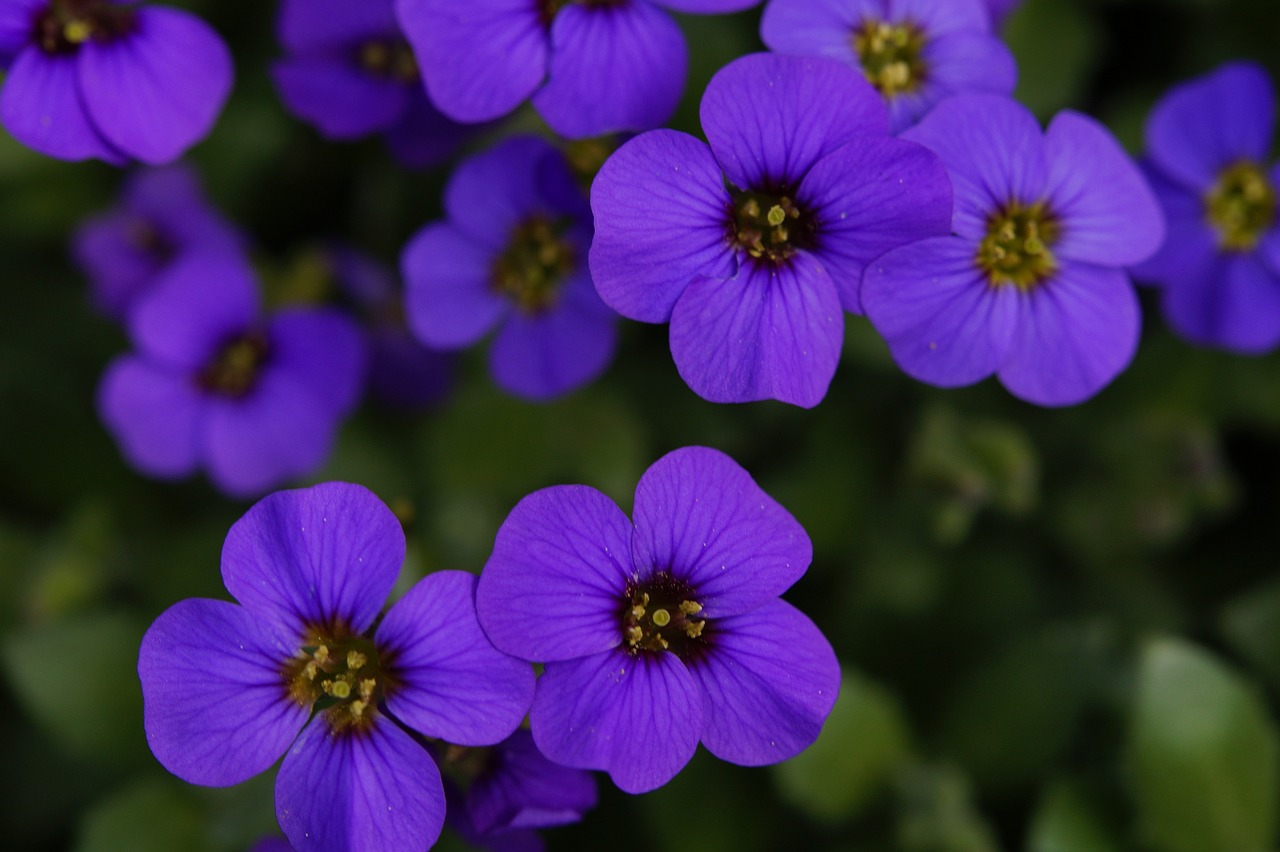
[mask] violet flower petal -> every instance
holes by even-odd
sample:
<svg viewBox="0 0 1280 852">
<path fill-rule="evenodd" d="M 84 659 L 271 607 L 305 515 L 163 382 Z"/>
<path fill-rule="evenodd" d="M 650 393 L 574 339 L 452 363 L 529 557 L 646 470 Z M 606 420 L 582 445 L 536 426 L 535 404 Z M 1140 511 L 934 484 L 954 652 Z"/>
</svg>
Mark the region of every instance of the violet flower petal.
<svg viewBox="0 0 1280 852">
<path fill-rule="evenodd" d="M 1144 174 L 1165 216 L 1166 234 L 1160 249 L 1144 261 L 1131 268 L 1131 273 L 1141 281 L 1171 287 L 1206 280 L 1213 275 L 1212 269 L 1219 256 L 1217 237 L 1205 214 L 1204 200 L 1200 195 L 1168 180 L 1152 168 L 1146 167 Z"/>
<path fill-rule="evenodd" d="M 426 345 L 444 348 L 460 348 L 475 342 L 491 330 L 509 310 L 509 302 L 495 289 L 492 279 L 493 253 L 446 221 L 426 226 L 411 239 L 402 256 L 402 273 L 406 283 L 406 319 L 415 336 Z"/>
<path fill-rule="evenodd" d="M 281 371 L 335 414 L 345 414 L 355 407 L 362 394 L 368 358 L 364 339 L 359 329 L 349 317 L 337 310 L 317 307 L 298 307 L 280 311 L 271 318 L 267 327 L 269 369 Z"/>
<path fill-rule="evenodd" d="M 442 163 L 459 150 L 465 142 L 488 128 L 488 125 L 464 125 L 451 120 L 428 101 L 424 91 L 418 90 L 412 94 L 398 121 L 387 129 L 384 139 L 393 157 L 402 165 L 411 169 L 421 169 Z"/>
<path fill-rule="evenodd" d="M 77 56 L 49 56 L 35 46 L 20 51 L 7 71 L 0 95 L 0 122 L 18 142 L 45 155 L 67 160 L 80 160 L 96 157 L 115 164 L 122 164 L 125 158 L 100 134 L 87 113 L 81 96 Z"/>
<path fill-rule="evenodd" d="M 721 14 L 735 12 L 755 7 L 762 0 L 648 0 L 656 5 L 677 11 L 694 14 Z"/>
<path fill-rule="evenodd" d="M 559 765 L 546 758 L 537 748 L 529 731 L 518 728 L 507 740 L 495 747 L 489 757 L 491 765 L 476 778 L 467 792 L 465 807 L 471 826 L 482 835 L 505 829 L 547 827 L 575 823 L 597 804 L 596 783 L 589 772 Z"/>
<path fill-rule="evenodd" d="M 0 4 L 0 67 L 6 66 L 22 49 L 31 43 L 33 26 L 36 17 L 48 4 L 49 0 L 7 0 Z"/>
<path fill-rule="evenodd" d="M 343 51 L 364 40 L 384 38 L 398 34 L 400 30 L 392 0 L 362 0 L 354 3 L 349 0 L 281 0 L 277 28 L 281 42 L 290 53 L 300 53 L 319 51 Z"/>
<path fill-rule="evenodd" d="M 270 74 L 288 110 L 318 128 L 322 134 L 331 139 L 355 139 L 391 127 L 406 111 L 410 98 L 418 96 L 418 89 L 393 80 L 379 79 L 359 71 L 346 57 L 324 55 L 312 56 L 286 56 L 273 64 Z"/>
<path fill-rule="evenodd" d="M 1245 254 L 1219 255 L 1202 276 L 1194 280 L 1185 280 L 1165 289 L 1162 304 L 1168 322 L 1182 336 L 1198 344 L 1223 347 L 1238 352 L 1252 354 L 1266 352 L 1280 345 L 1280 276 L 1265 266 L 1258 257 Z"/>
<path fill-rule="evenodd" d="M 506 250 L 512 230 L 532 214 L 545 211 L 549 204 L 541 187 L 550 167 L 548 163 L 562 156 L 545 139 L 526 135 L 508 138 L 488 149 L 465 160 L 455 169 L 445 189 L 443 204 L 450 223 L 474 241 L 496 252 Z"/>
<path fill-rule="evenodd" d="M 119 445 L 122 453 L 132 466 L 152 476 L 167 479 L 180 479 L 193 473 L 202 461 L 204 449 L 203 420 L 205 401 L 189 375 L 165 369 L 137 356 L 127 355 L 115 360 L 107 369 L 98 388 L 97 405 L 99 415 Z"/>
</svg>

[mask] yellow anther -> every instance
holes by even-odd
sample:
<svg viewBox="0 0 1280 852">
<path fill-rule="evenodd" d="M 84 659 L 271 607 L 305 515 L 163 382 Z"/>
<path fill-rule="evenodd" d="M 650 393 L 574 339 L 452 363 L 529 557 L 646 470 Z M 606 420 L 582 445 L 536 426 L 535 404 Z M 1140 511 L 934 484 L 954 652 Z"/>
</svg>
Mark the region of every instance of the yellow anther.
<svg viewBox="0 0 1280 852">
<path fill-rule="evenodd" d="M 308 680 L 314 680 L 320 670 L 314 659 L 305 665 L 303 669 L 303 675 Z"/>
<path fill-rule="evenodd" d="M 643 637 L 643 630 L 637 626 L 633 626 L 626 629 L 625 633 L 628 641 L 633 646 L 638 644 Z"/>
<path fill-rule="evenodd" d="M 685 623 L 685 631 L 690 638 L 697 638 L 701 635 L 706 621 L 690 621 Z"/>
<path fill-rule="evenodd" d="M 664 637 L 660 636 L 655 637 L 656 641 L 660 644 L 662 649 L 665 650 L 669 648 L 669 643 Z"/>
<path fill-rule="evenodd" d="M 93 33 L 92 25 L 86 21 L 78 20 L 72 20 L 64 24 L 62 33 L 65 40 L 71 44 L 82 44 L 90 39 Z"/>
<path fill-rule="evenodd" d="M 366 702 L 371 699 L 373 692 L 376 687 L 376 680 L 371 678 L 369 679 L 364 679 L 360 681 L 359 692 L 361 699 Z"/>
<path fill-rule="evenodd" d="M 700 612 L 703 608 L 699 603 L 689 600 L 684 600 L 678 605 L 681 612 L 687 615 L 691 615 Z"/>
<path fill-rule="evenodd" d="M 347 668 L 353 671 L 357 671 L 363 667 L 368 661 L 367 656 L 356 650 L 349 650 L 346 658 Z"/>
<path fill-rule="evenodd" d="M 667 626 L 671 620 L 671 614 L 665 609 L 659 608 L 654 611 L 652 615 L 652 622 L 657 626 L 661 628 Z"/>
<path fill-rule="evenodd" d="M 786 218 L 786 213 L 782 206 L 776 204 L 768 210 L 767 219 L 768 223 L 772 226 L 776 226 L 781 225 Z"/>
<path fill-rule="evenodd" d="M 631 614 L 634 618 L 639 619 L 645 615 L 646 611 L 645 607 L 637 604 L 631 608 Z"/>
<path fill-rule="evenodd" d="M 352 716 L 356 718 L 360 718 L 367 706 L 367 702 L 363 700 L 356 700 L 349 705 L 349 709 Z"/>
<path fill-rule="evenodd" d="M 313 654 L 313 658 L 317 663 L 322 664 L 328 661 L 330 653 L 328 646 L 321 644 L 323 645 L 318 646 Z"/>
<path fill-rule="evenodd" d="M 750 218 L 758 218 L 760 214 L 760 208 L 756 199 L 752 198 L 745 203 L 741 209 L 741 212 L 746 216 Z"/>
</svg>

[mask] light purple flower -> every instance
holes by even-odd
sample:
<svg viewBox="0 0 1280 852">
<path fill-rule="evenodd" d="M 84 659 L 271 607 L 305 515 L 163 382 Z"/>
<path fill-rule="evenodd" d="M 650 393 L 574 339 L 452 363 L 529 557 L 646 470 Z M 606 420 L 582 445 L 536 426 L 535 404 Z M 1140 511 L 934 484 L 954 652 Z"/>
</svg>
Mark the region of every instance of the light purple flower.
<svg viewBox="0 0 1280 852">
<path fill-rule="evenodd" d="M 604 164 L 591 189 L 596 231 L 590 254 L 591 271 L 601 298 L 621 314 L 639 321 L 670 324 L 670 349 L 681 376 L 697 394 L 716 403 L 774 399 L 810 408 L 824 398 L 840 357 L 844 326 L 842 310 L 859 313 L 858 288 L 865 264 L 893 246 L 948 232 L 951 190 L 941 161 L 919 145 L 888 137 L 884 105 L 863 76 L 851 66 L 827 59 L 759 54 L 732 61 L 711 80 L 701 102 L 701 122 L 709 144 L 672 130 L 653 130 L 627 142 Z"/>
<path fill-rule="evenodd" d="M 233 496 L 254 496 L 290 478 L 312 472 L 326 459 L 340 421 L 359 401 L 366 367 L 365 344 L 355 324 L 345 314 L 325 308 L 289 308 L 264 319 L 259 315 L 257 285 L 245 260 L 233 252 L 189 254 L 171 267 L 133 310 L 127 323 L 136 351 L 115 360 L 105 373 L 98 391 L 98 412 L 131 464 L 146 474 L 165 479 L 183 478 L 203 468 L 219 489 Z"/>
<path fill-rule="evenodd" d="M 721 759 L 743 765 L 773 764 L 796 754 L 814 741 L 835 700 L 840 670 L 831 646 L 808 618 L 778 597 L 803 575 L 811 559 L 811 544 L 803 528 L 729 457 L 712 449 L 690 446 L 660 458 L 642 477 L 635 492 L 634 523 L 605 495 L 587 486 L 557 486 L 530 494 L 515 507 L 501 527 L 477 588 L 477 607 L 482 626 L 498 648 L 527 660 L 545 662 L 530 714 L 533 739 L 545 756 L 566 766 L 606 770 L 621 789 L 637 794 L 664 785 L 688 762 L 700 742 Z"/>
<path fill-rule="evenodd" d="M 446 115 L 463 122 L 485 121 L 505 115 L 529 98 L 543 119 L 561 136 L 581 138 L 662 125 L 674 111 L 684 86 L 688 53 L 679 27 L 665 9 L 689 13 L 717 14 L 742 10 L 757 5 L 760 0 L 519 0 L 396 0 L 400 21 L 415 50 L 430 97 Z"/>
<path fill-rule="evenodd" d="M 512 394 L 538 400 L 552 398 L 586 384 L 603 372 L 612 360 L 617 340 L 616 315 L 599 300 L 587 269 L 586 255 L 592 234 L 591 212 L 562 154 L 538 136 L 514 137 L 459 164 L 444 191 L 445 221 L 428 224 L 409 242 L 402 259 L 409 327 L 423 343 L 434 348 L 455 349 L 471 345 L 496 327 L 489 355 L 490 370 L 497 384 Z"/>
<path fill-rule="evenodd" d="M 1009 95 L 1015 87 L 1017 70 L 1010 50 L 991 32 L 991 24 L 983 0 L 770 0 L 761 23 L 761 38 L 773 51 L 801 55 L 823 56 L 858 66 L 887 103 L 891 131 L 897 133 L 914 124 L 940 100 L 966 91 Z"/>
<path fill-rule="evenodd" d="M 1266 352 L 1280 344 L 1280 164 L 1270 160 L 1275 127 L 1275 91 L 1265 70 L 1253 63 L 1230 63 L 1212 73 L 1175 87 L 1156 104 L 1146 126 L 1148 174 L 1169 222 L 1168 235 L 1158 254 L 1134 270 L 1136 277 L 1161 285 L 1163 312 L 1176 333 L 1196 343 L 1246 353 Z"/>
<path fill-rule="evenodd" d="M 0 0 L 0 60 L 8 68 L 0 98 L 0 122 L 19 142 L 46 155 L 69 160 L 96 158 L 118 164 L 134 159 L 155 165 L 175 160 L 210 131 L 231 89 L 232 62 L 225 44 L 205 22 L 187 12 L 165 7 L 140 6 L 115 0 Z"/>
<path fill-rule="evenodd" d="M 1041 405 L 1072 405 L 1093 396 L 1129 364 L 1138 342 L 1140 320 L 1138 300 L 1124 267 L 1148 257 L 1165 234 L 1161 212 L 1141 173 L 1111 135 L 1098 122 L 1071 111 L 1060 113 L 1043 133 L 1032 113 L 1011 99 L 971 94 L 947 100 L 904 136 L 934 149 L 947 165 L 955 190 L 954 233 L 895 249 L 868 266 L 860 295 L 869 320 L 886 340 L 897 363 L 914 378 L 943 387 L 966 386 L 994 373 L 1013 395 Z"/>
<path fill-rule="evenodd" d="M 101 312 L 122 321 L 139 297 L 149 290 L 160 274 L 190 251 L 242 251 L 243 240 L 238 230 L 206 201 L 196 173 L 189 165 L 173 165 L 136 171 L 126 179 L 118 206 L 81 223 L 73 238 L 73 257 L 90 279 L 92 299 Z"/>
<path fill-rule="evenodd" d="M 437 572 L 418 582 L 381 618 L 380 611 L 397 578 L 405 553 L 404 535 L 393 513 L 366 488 L 348 483 L 325 483 L 308 489 L 273 493 L 255 505 L 230 530 L 221 555 L 224 585 L 239 603 L 189 598 L 163 612 L 143 637 L 139 656 L 146 734 L 152 752 L 169 771 L 189 782 L 209 786 L 230 786 L 264 771 L 283 756 L 276 782 L 276 809 L 281 828 L 297 852 L 372 852 L 393 849 L 428 849 L 440 832 L 446 809 L 439 771 L 425 748 L 408 731 L 465 745 L 490 745 L 514 731 L 529 706 L 535 680 L 530 667 L 495 650 L 480 629 L 473 608 L 475 576 L 459 571 Z"/>
</svg>

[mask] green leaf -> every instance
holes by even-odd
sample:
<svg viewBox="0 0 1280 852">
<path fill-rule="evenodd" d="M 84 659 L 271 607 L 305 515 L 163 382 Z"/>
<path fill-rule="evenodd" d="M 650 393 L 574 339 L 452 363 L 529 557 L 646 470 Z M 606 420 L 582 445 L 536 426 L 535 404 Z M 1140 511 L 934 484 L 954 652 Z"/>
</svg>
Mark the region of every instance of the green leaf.
<svg viewBox="0 0 1280 852">
<path fill-rule="evenodd" d="M 1027 846 L 1029 852 L 1119 852 L 1121 847 L 1112 827 L 1108 824 L 1098 804 L 1082 783 L 1064 780 L 1050 785 L 1044 794 L 1033 818 Z"/>
<path fill-rule="evenodd" d="M 75 852 L 171 852 L 175 850 L 201 852 L 209 847 L 204 840 L 204 828 L 199 809 L 183 792 L 176 782 L 147 781 L 133 786 L 107 799 L 85 814 L 80 825 L 79 840 L 74 848 Z"/>
<path fill-rule="evenodd" d="M 1133 789 L 1143 831 L 1152 848 L 1166 852 L 1260 852 L 1271 848 L 1275 835 L 1280 785 L 1276 730 L 1253 686 L 1203 650 L 1177 639 L 1152 640 L 1142 655 L 1129 747 Z"/>
<path fill-rule="evenodd" d="M 1021 102 L 1043 117 L 1077 101 L 1094 63 L 1101 53 L 1098 49 L 1097 25 L 1078 0 L 1037 0 L 1023 4 L 1009 19 L 1005 28 L 1005 39 L 1014 53 L 1019 69 L 1019 79 L 1015 94 Z"/>
<path fill-rule="evenodd" d="M 1273 581 L 1238 598 L 1225 608 L 1221 620 L 1223 633 L 1232 646 L 1248 660 L 1275 688 L 1280 688 L 1280 581 Z"/>
</svg>

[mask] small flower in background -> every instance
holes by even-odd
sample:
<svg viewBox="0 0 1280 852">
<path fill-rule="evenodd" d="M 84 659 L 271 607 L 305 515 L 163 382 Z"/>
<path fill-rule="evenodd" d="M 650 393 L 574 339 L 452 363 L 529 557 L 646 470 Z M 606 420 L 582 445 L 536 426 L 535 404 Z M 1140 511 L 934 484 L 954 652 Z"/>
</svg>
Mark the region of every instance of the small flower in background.
<svg viewBox="0 0 1280 852">
<path fill-rule="evenodd" d="M 278 30 L 287 55 L 272 66 L 272 77 L 288 109 L 310 123 L 331 139 L 355 139 L 382 131 L 393 154 L 407 167 L 425 167 L 445 160 L 477 130 L 449 121 L 427 99 L 416 61 L 395 17 L 394 0 L 284 0 L 279 11 Z"/>
<path fill-rule="evenodd" d="M 276 809 L 281 828 L 297 852 L 371 852 L 394 849 L 426 849 L 436 840 L 444 821 L 445 803 L 440 774 L 426 748 L 404 729 L 466 745 L 492 745 L 509 735 L 523 719 L 534 689 L 532 668 L 495 650 L 479 627 L 473 606 L 475 576 L 457 570 L 424 577 L 379 619 L 380 611 L 397 578 L 405 553 L 405 537 L 393 513 L 369 490 L 349 483 L 325 483 L 308 489 L 273 493 L 255 505 L 230 529 L 221 555 L 224 585 L 239 602 L 188 598 L 163 612 L 143 637 L 139 657 L 147 740 L 157 759 L 180 779 L 208 786 L 231 786 L 264 771 L 284 756 L 276 781 Z"/>
<path fill-rule="evenodd" d="M 356 325 L 344 314 L 327 308 L 287 308 L 264 320 L 259 314 L 257 284 L 247 262 L 236 253 L 192 253 L 176 262 L 134 307 L 127 326 L 136 351 L 118 358 L 108 368 L 98 389 L 98 412 L 131 464 L 146 474 L 165 479 L 183 478 L 203 468 L 217 488 L 232 496 L 252 496 L 293 477 L 311 473 L 325 461 L 340 421 L 359 401 L 366 369 L 365 344 Z"/>
<path fill-rule="evenodd" d="M 1069 111 L 1060 113 L 1043 133 L 1029 110 L 1007 98 L 972 94 L 947 100 L 904 136 L 934 149 L 947 165 L 955 191 L 954 234 L 921 241 L 891 251 L 868 266 L 862 287 L 862 306 L 903 370 L 919 380 L 946 388 L 974 383 L 994 373 L 1013 395 L 1046 406 L 1076 404 L 1096 394 L 1127 366 L 1136 349 L 1140 330 L 1139 302 L 1124 267 L 1147 258 L 1159 245 L 1165 231 L 1159 207 L 1139 170 L 1107 130 L 1091 118 Z"/>
<path fill-rule="evenodd" d="M 435 753 L 445 779 L 445 788 L 449 803 L 447 822 L 469 844 L 496 852 L 541 851 L 545 846 L 535 830 L 576 823 L 597 804 L 596 782 L 588 771 L 561 766 L 550 761 L 538 750 L 528 729 L 518 729 L 509 738 L 490 748 L 464 748 L 456 746 L 441 746 Z"/>
<path fill-rule="evenodd" d="M 997 27 L 1001 26 L 1008 17 L 1022 4 L 1023 0 L 984 0 L 990 14 L 993 26 Z"/>
<path fill-rule="evenodd" d="M 1017 75 L 1016 64 L 1008 48 L 992 33 L 989 13 L 982 0 L 770 0 L 761 23 L 761 38 L 771 50 L 789 54 L 823 56 L 858 66 L 887 103 L 891 132 L 898 133 L 915 123 L 943 98 L 964 92 L 984 92 L 1007 95 L 1013 92 Z"/>
<path fill-rule="evenodd" d="M 591 381 L 608 368 L 617 344 L 616 316 L 599 300 L 585 260 L 593 236 L 590 208 L 562 154 L 541 138 L 524 136 L 510 139 L 461 163 L 448 182 L 443 199 L 447 220 L 429 224 L 412 238 L 402 257 L 408 324 L 421 342 L 434 348 L 455 349 L 471 345 L 497 327 L 489 355 L 490 370 L 498 386 L 513 394 L 539 401 L 559 396 Z"/>
<path fill-rule="evenodd" d="M 385 404 L 400 408 L 419 408 L 435 405 L 443 400 L 452 387 L 456 353 L 426 347 L 415 338 L 406 325 L 403 294 L 390 270 L 356 250 L 346 247 L 332 247 L 324 254 L 340 290 L 356 307 L 367 326 L 370 355 L 368 389 L 370 394 Z"/>
<path fill-rule="evenodd" d="M 8 69 L 0 95 L 0 123 L 21 143 L 48 156 L 70 160 L 97 158 L 120 165 L 132 159 L 155 165 L 174 161 L 210 131 L 230 91 L 233 73 L 230 53 L 220 38 L 205 22 L 187 12 L 166 7 L 137 6 L 109 0 L 0 0 L 0 59 Z"/>
<path fill-rule="evenodd" d="M 271 837 L 263 839 L 250 848 L 249 852 L 294 852 L 293 848 L 284 838 Z"/>
<path fill-rule="evenodd" d="M 557 135 L 578 138 L 658 127 L 671 117 L 683 91 L 688 55 L 680 28 L 663 7 L 686 13 L 718 14 L 743 10 L 757 5 L 761 0 L 585 0 L 466 0 L 397 0 L 397 12 L 416 54 L 431 98 L 444 113 L 461 122 L 487 121 L 508 114 L 527 99 Z"/>
<path fill-rule="evenodd" d="M 119 205 L 82 223 L 74 234 L 72 251 L 76 262 L 90 279 L 92 300 L 101 311 L 114 319 L 123 320 L 136 302 L 167 268 L 189 252 L 218 251 L 239 252 L 243 247 L 243 239 L 235 227 L 207 202 L 195 171 L 184 163 L 139 170 L 129 175 L 121 191 Z"/>
<path fill-rule="evenodd" d="M 1265 70 L 1253 63 L 1230 63 L 1207 75 L 1175 87 L 1154 107 L 1146 126 L 1147 171 L 1168 220 L 1168 235 L 1159 253 L 1133 271 L 1139 279 L 1161 285 L 1163 314 L 1177 333 L 1195 343 L 1251 354 L 1272 350 L 1280 343 L 1280 165 L 1269 161 L 1275 126 L 1275 91 Z"/>
<path fill-rule="evenodd" d="M 624 144 L 604 165 L 591 189 L 596 231 L 590 254 L 591 271 L 602 299 L 622 315 L 644 322 L 670 323 L 670 349 L 681 376 L 697 394 L 715 403 L 775 399 L 810 408 L 823 400 L 838 363 L 843 337 L 842 309 L 860 314 L 857 293 L 864 265 L 891 247 L 949 231 L 950 189 L 942 162 L 922 146 L 888 137 L 884 104 L 854 67 L 825 59 L 756 53 L 730 63 L 713 77 L 701 101 L 701 119 L 709 144 L 670 129 L 647 132 Z"/>
<path fill-rule="evenodd" d="M 477 607 L 482 626 L 498 648 L 526 660 L 545 662 L 530 713 L 533 739 L 543 754 L 560 765 L 607 771 L 621 790 L 638 794 L 664 785 L 690 760 L 700 740 L 717 757 L 744 766 L 784 761 L 813 743 L 835 700 L 841 672 L 830 645 L 810 619 L 778 597 L 803 575 L 811 559 L 811 544 L 803 528 L 729 457 L 710 448 L 692 447 L 674 451 L 652 464 L 635 489 L 634 524 L 605 494 L 586 486 L 547 487 L 524 498 L 503 522 L 477 588 Z"/>
</svg>

